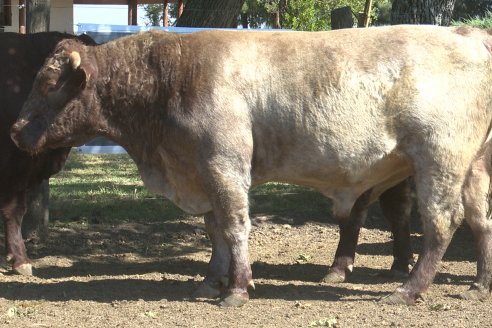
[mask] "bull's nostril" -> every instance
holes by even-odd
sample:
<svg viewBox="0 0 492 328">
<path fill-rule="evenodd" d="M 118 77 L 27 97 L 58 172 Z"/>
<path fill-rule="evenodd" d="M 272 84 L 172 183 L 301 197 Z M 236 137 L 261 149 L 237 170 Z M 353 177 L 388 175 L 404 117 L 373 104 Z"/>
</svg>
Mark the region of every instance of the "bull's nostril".
<svg viewBox="0 0 492 328">
<path fill-rule="evenodd" d="M 27 123 L 25 120 L 20 120 L 11 126 L 10 132 L 10 136 L 13 142 L 18 146 L 19 146 L 19 135 L 22 129 Z"/>
</svg>

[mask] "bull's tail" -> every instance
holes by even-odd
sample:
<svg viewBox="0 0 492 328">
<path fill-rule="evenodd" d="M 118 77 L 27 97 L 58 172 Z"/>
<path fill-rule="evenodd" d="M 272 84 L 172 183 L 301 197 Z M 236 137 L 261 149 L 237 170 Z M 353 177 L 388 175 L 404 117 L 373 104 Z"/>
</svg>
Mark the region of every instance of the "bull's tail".
<svg viewBox="0 0 492 328">
<path fill-rule="evenodd" d="M 487 220 L 488 220 L 492 219 L 492 141 L 491 143 L 492 137 L 492 122 L 490 122 L 489 125 L 487 136 L 485 143 L 484 142 L 485 150 L 484 148 L 485 154 L 485 160 L 488 162 L 484 164 L 487 166 L 487 171 L 489 178 L 489 186 L 487 196 L 488 203 L 487 216 L 486 215 Z"/>
</svg>

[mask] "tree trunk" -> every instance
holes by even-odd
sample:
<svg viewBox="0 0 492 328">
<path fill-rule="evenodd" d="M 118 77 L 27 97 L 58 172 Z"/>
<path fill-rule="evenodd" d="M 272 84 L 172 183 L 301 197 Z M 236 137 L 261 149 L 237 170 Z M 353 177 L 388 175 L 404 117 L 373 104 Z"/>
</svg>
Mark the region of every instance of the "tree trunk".
<svg viewBox="0 0 492 328">
<path fill-rule="evenodd" d="M 454 6 L 456 0 L 394 0 L 392 5 L 391 18 L 391 24 L 427 24 L 444 26 L 448 26 L 451 20 Z"/>
<path fill-rule="evenodd" d="M 238 24 L 238 19 L 240 16 L 242 6 L 245 0 L 187 0 L 183 13 L 177 21 L 176 26 L 183 27 L 204 27 L 227 28 L 236 28 Z"/>
<path fill-rule="evenodd" d="M 50 4 L 50 0 L 26 0 L 26 31 L 28 34 L 33 33 L 49 31 L 50 19 L 50 10 L 51 6 Z"/>
<path fill-rule="evenodd" d="M 49 184 L 48 180 L 44 180 L 42 183 L 34 187 L 28 192 L 27 199 L 27 212 L 23 219 L 22 230 L 23 236 L 26 238 L 31 237 L 36 233 L 40 236 L 44 237 L 49 218 Z M 26 0 L 26 33 L 33 33 L 49 31 L 50 15 L 50 0 Z"/>
<path fill-rule="evenodd" d="M 351 7 L 347 6 L 333 9 L 331 12 L 331 28 L 332 30 L 348 28 L 352 28 L 354 24 L 353 20 L 353 16 L 352 12 Z"/>
</svg>

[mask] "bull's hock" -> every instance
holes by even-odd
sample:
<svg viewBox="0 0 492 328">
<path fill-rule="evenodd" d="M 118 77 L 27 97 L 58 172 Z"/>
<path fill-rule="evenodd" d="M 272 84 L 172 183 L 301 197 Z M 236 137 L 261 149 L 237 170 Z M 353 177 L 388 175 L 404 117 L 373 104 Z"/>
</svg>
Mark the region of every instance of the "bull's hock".
<svg viewBox="0 0 492 328">
<path fill-rule="evenodd" d="M 333 200 L 333 212 L 340 222 L 340 241 L 329 276 L 342 280 L 352 271 L 358 234 L 369 204 L 410 177 L 414 177 L 420 214 L 424 223 L 424 248 L 407 281 L 383 302 L 412 304 L 430 285 L 449 242 L 464 214 L 479 243 L 478 274 L 469 294 L 486 298 L 491 282 L 491 222 L 487 220 L 488 196 L 491 168 L 489 133 L 492 119 L 491 70 L 492 37 L 486 31 L 470 28 L 444 28 L 432 26 L 394 26 L 368 29 L 352 29 L 327 32 L 251 32 L 209 31 L 183 35 L 161 32 L 149 32 L 123 38 L 97 46 L 85 46 L 75 40 L 62 41 L 38 74 L 33 88 L 12 131 L 12 138 L 21 149 L 34 153 L 47 149 L 80 145 L 97 136 L 103 136 L 123 146 L 136 163 L 144 183 L 190 213 L 205 213 L 206 227 L 212 243 L 212 256 L 200 295 L 220 296 L 224 305 L 239 306 L 248 300 L 248 287 L 253 284 L 248 252 L 248 238 L 251 224 L 248 214 L 248 191 L 251 186 L 268 181 L 278 181 L 310 186 Z M 408 258 L 403 255 L 401 266 L 408 266 Z M 408 253 L 408 245 L 394 255 Z"/>
</svg>

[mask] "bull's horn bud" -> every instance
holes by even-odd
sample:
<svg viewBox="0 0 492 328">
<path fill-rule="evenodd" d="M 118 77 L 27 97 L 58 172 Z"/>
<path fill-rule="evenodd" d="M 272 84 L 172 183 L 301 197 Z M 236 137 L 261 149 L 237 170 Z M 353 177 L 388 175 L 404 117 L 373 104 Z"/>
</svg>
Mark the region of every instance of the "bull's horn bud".
<svg viewBox="0 0 492 328">
<path fill-rule="evenodd" d="M 76 51 L 74 51 L 70 53 L 69 58 L 70 64 L 71 64 L 73 69 L 75 70 L 79 67 L 81 63 L 81 59 L 80 54 Z"/>
</svg>

